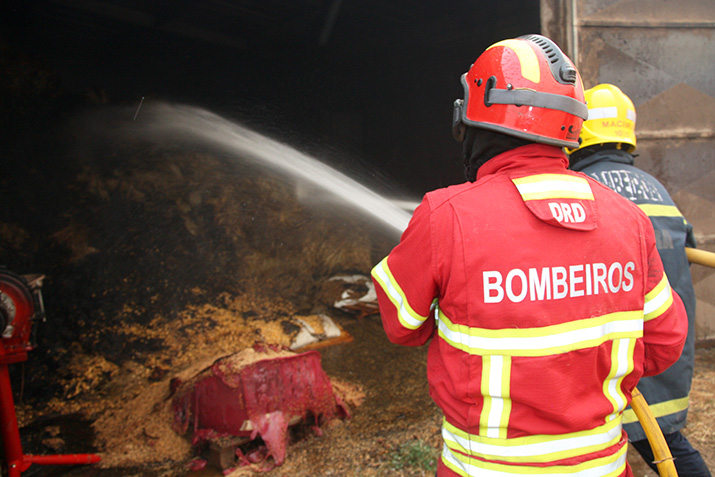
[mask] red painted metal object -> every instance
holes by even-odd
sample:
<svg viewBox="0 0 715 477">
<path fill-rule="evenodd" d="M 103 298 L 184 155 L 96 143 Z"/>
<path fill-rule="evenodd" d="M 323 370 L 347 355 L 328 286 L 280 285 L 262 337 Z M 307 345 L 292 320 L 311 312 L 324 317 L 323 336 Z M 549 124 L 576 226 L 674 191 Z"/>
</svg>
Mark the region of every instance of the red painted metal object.
<svg viewBox="0 0 715 477">
<path fill-rule="evenodd" d="M 0 435 L 7 467 L 8 477 L 18 477 L 33 464 L 42 465 L 71 465 L 95 463 L 100 461 L 100 456 L 91 454 L 41 455 L 28 455 L 23 453 L 15 410 L 8 365 L 27 360 L 27 352 L 35 348 L 31 342 L 33 325 L 44 316 L 40 287 L 42 283 L 43 276 L 22 277 L 0 269 L 0 423 Z"/>
<path fill-rule="evenodd" d="M 315 350 L 297 354 L 285 352 L 278 356 L 267 349 L 259 349 L 255 359 L 248 363 L 240 353 L 222 358 L 187 383 L 174 383 L 173 409 L 175 418 L 174 429 L 183 435 L 191 428 L 194 445 L 208 440 L 231 436 L 255 438 L 260 435 L 276 465 L 281 465 L 285 456 L 288 427 L 310 416 L 315 420 L 314 430 L 320 432 L 318 425 L 321 419 L 330 419 L 336 417 L 349 417 L 349 413 L 341 401 L 334 393 L 329 379 L 321 367 L 321 355 Z"/>
</svg>

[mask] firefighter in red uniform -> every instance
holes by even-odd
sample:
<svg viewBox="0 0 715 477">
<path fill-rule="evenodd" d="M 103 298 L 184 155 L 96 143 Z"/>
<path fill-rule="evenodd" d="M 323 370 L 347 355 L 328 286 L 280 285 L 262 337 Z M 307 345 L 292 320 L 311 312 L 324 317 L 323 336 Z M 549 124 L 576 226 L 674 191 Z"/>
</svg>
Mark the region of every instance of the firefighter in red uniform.
<svg viewBox="0 0 715 477">
<path fill-rule="evenodd" d="M 463 141 L 466 183 L 426 193 L 395 249 L 372 270 L 385 331 L 392 342 L 415 347 L 430 341 L 427 368 L 431 396 L 443 412 L 443 446 L 437 476 L 632 476 L 626 460 L 627 438 L 621 427 L 622 414 L 640 377 L 660 373 L 679 358 L 687 331 L 687 319 L 681 300 L 671 289 L 660 261 L 650 220 L 634 204 L 590 178 L 567 169 L 568 160 L 561 147 L 576 148 L 581 125 L 587 114 L 581 80 L 573 64 L 551 40 L 537 34 L 498 42 L 487 49 L 462 78 L 466 97 L 455 102 L 454 136 Z"/>
</svg>

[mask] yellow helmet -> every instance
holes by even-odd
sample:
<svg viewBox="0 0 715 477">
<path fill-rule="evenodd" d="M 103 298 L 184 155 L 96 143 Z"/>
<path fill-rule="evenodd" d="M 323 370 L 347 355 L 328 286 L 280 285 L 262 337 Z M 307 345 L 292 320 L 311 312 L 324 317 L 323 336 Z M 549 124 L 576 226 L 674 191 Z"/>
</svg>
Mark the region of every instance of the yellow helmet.
<svg viewBox="0 0 715 477">
<path fill-rule="evenodd" d="M 635 133 L 636 115 L 635 108 L 630 98 L 616 86 L 609 84 L 601 84 L 585 91 L 585 98 L 588 109 L 588 118 L 583 124 L 579 139 L 579 147 L 575 149 L 566 149 L 567 153 L 571 154 L 578 150 L 594 145 L 609 143 L 617 143 L 619 148 L 631 153 L 636 149 L 636 138 Z"/>
</svg>

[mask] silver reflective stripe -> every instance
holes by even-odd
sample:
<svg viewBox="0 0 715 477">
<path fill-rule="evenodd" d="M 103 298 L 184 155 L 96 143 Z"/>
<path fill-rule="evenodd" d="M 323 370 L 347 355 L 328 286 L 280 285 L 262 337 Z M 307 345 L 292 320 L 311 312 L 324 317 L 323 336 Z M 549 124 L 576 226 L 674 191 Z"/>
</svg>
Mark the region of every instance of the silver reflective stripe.
<svg viewBox="0 0 715 477">
<path fill-rule="evenodd" d="M 584 194 L 592 194 L 592 191 L 587 181 L 576 181 L 567 179 L 561 180 L 544 180 L 536 182 L 514 182 L 521 195 L 534 194 L 548 192 L 559 191 L 576 192 Z"/>
<path fill-rule="evenodd" d="M 511 378 L 511 358 L 507 356 L 496 355 L 482 356 L 482 381 L 481 385 L 484 404 L 480 418 L 480 426 L 489 438 L 495 438 L 506 437 L 506 430 L 511 409 L 511 401 L 509 397 Z"/>
<path fill-rule="evenodd" d="M 445 421 L 442 427 L 442 435 L 446 444 L 451 448 L 473 456 L 491 460 L 509 460 L 509 458 L 519 458 L 519 461 L 527 460 L 533 462 L 547 462 L 581 455 L 602 450 L 615 444 L 619 441 L 622 434 L 622 428 L 620 419 L 611 422 L 592 430 L 562 435 L 539 435 L 510 439 L 496 439 L 468 434 Z"/>
<path fill-rule="evenodd" d="M 617 107 L 613 106 L 611 107 L 589 108 L 588 111 L 588 120 L 601 119 L 614 119 L 618 117 Z"/>
<path fill-rule="evenodd" d="M 387 264 L 387 256 L 378 265 L 373 268 L 372 273 L 377 279 L 390 299 L 397 309 L 398 317 L 403 325 L 410 329 L 415 329 L 421 326 L 427 318 L 416 313 L 410 306 L 405 296 L 393 281 L 391 276 L 388 272 L 389 268 Z"/>
<path fill-rule="evenodd" d="M 496 464 L 466 457 L 459 458 L 444 444 L 442 458 L 445 465 L 461 476 L 496 477 L 536 476 L 541 477 L 562 477 L 566 476 L 577 477 L 616 477 L 625 470 L 627 446 L 623 446 L 616 454 L 572 466 L 530 467 L 502 464 Z"/>
<path fill-rule="evenodd" d="M 613 341 L 612 350 L 612 370 L 608 377 L 604 387 L 604 391 L 614 407 L 614 412 L 606 419 L 610 420 L 619 418 L 627 405 L 627 400 L 621 389 L 621 384 L 624 377 L 633 371 L 633 364 L 632 355 L 635 342 L 629 339 L 619 339 Z"/>
<path fill-rule="evenodd" d="M 644 314 L 647 315 L 657 310 L 662 306 L 670 299 L 672 295 L 671 290 L 669 283 L 666 281 L 665 285 L 661 291 L 654 297 L 645 302 L 644 307 Z"/>
<path fill-rule="evenodd" d="M 616 314 L 570 322 L 564 326 L 558 325 L 540 328 L 489 330 L 468 327 L 463 325 L 454 325 L 440 310 L 438 326 L 440 335 L 452 346 L 472 354 L 498 354 L 510 356 L 542 356 L 560 354 L 565 352 L 597 346 L 611 337 L 630 337 L 637 338 L 642 336 L 643 325 L 642 312 L 624 312 L 620 317 Z"/>
</svg>

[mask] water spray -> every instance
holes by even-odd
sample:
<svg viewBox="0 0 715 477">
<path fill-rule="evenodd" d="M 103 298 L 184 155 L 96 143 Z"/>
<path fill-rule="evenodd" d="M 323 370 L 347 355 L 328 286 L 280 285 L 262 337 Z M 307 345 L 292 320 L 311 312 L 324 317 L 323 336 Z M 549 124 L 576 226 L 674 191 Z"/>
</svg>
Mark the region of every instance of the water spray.
<svg viewBox="0 0 715 477">
<path fill-rule="evenodd" d="M 200 139 L 210 145 L 217 146 L 232 155 L 247 159 L 293 178 L 302 180 L 330 193 L 338 200 L 342 201 L 382 223 L 397 233 L 401 233 L 408 225 L 411 215 L 402 203 L 397 204 L 322 162 L 278 141 L 201 108 L 183 105 L 172 105 L 164 103 L 155 104 L 144 113 L 140 132 L 150 133 L 176 143 L 177 139 Z"/>
<path fill-rule="evenodd" d="M 144 95 L 141 99 L 137 109 L 134 116 L 133 120 L 136 121 L 137 116 L 142 105 L 144 100 Z"/>
</svg>

